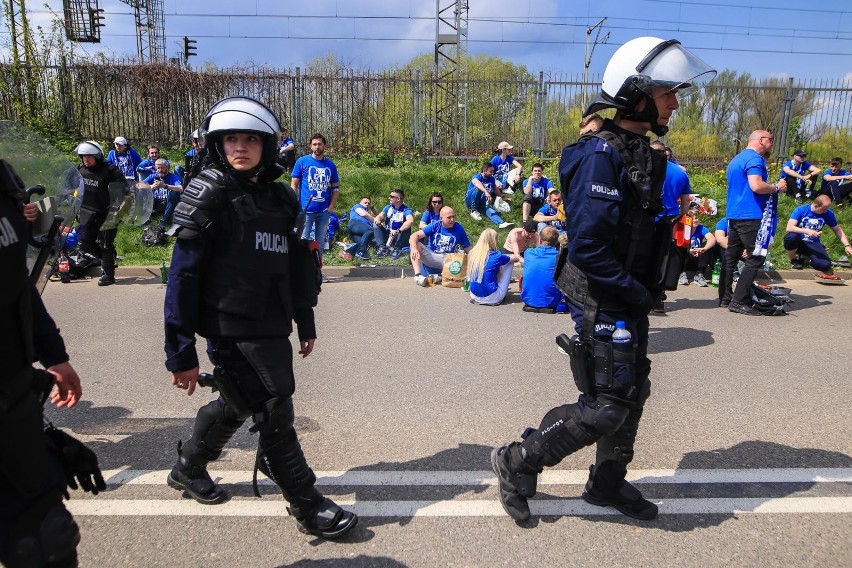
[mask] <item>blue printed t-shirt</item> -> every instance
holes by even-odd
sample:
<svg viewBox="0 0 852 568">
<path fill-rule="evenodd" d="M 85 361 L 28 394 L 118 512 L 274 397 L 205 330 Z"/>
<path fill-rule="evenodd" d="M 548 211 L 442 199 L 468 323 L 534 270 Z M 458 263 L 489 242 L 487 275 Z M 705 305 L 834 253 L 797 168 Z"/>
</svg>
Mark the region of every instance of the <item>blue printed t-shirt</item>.
<svg viewBox="0 0 852 568">
<path fill-rule="evenodd" d="M 350 226 L 354 224 L 362 223 L 369 227 L 373 226 L 372 225 L 369 220 L 358 213 L 359 210 L 369 213 L 366 207 L 360 203 L 357 203 L 350 209 L 349 220 L 348 222 Z"/>
<path fill-rule="evenodd" d="M 491 159 L 490 163 L 494 166 L 495 172 L 495 176 L 499 177 L 504 175 L 508 173 L 512 168 L 512 164 L 514 163 L 515 159 L 513 155 L 508 155 L 505 160 L 498 154 Z"/>
<path fill-rule="evenodd" d="M 413 218 L 413 212 L 407 205 L 403 203 L 400 209 L 395 209 L 390 203 L 383 208 L 382 213 L 386 218 L 385 227 L 391 230 L 398 230 L 410 214 Z"/>
<path fill-rule="evenodd" d="M 481 277 L 481 282 L 473 281 L 470 282 L 470 292 L 474 295 L 481 298 L 489 296 L 498 289 L 498 283 L 497 281 L 499 269 L 511 261 L 510 257 L 498 251 L 490 251 L 486 260 Z"/>
<path fill-rule="evenodd" d="M 787 177 L 787 173 L 784 170 L 784 168 L 788 168 L 800 175 L 806 175 L 810 168 L 812 164 L 804 160 L 797 166 L 792 159 L 787 161 L 783 164 L 782 169 L 780 176 L 780 179 L 784 179 Z M 800 181 L 797 177 L 795 181 Z"/>
<path fill-rule="evenodd" d="M 332 193 L 338 191 L 339 178 L 336 166 L 329 158 L 318 160 L 311 155 L 305 155 L 298 159 L 293 168 L 292 177 L 300 180 L 300 192 L 299 192 L 301 207 L 305 212 L 310 213 L 322 212 L 328 209 Z"/>
<path fill-rule="evenodd" d="M 557 248 L 547 245 L 541 245 L 534 248 L 527 249 L 524 253 L 523 282 L 521 297 L 525 304 L 537 308 L 551 308 L 556 306 L 561 298 L 561 293 L 555 285 L 553 274 L 557 262 L 558 254 Z"/>
<path fill-rule="evenodd" d="M 731 161 L 727 169 L 727 216 L 729 220 L 761 220 L 769 194 L 757 194 L 752 191 L 748 182 L 748 175 L 758 175 L 765 183 L 769 177 L 764 158 L 753 149 L 747 148 L 735 156 Z"/>
<path fill-rule="evenodd" d="M 709 231 L 703 224 L 699 224 L 692 227 L 692 231 L 691 238 L 690 248 L 701 248 L 703 245 L 703 241 L 709 232 Z"/>
<path fill-rule="evenodd" d="M 823 173 L 821 185 L 821 190 L 826 190 L 831 187 L 837 187 L 842 180 L 835 180 L 829 181 L 825 179 L 825 176 L 847 176 L 851 173 L 846 170 L 841 169 L 836 173 L 834 173 L 829 169 Z"/>
<path fill-rule="evenodd" d="M 481 172 L 474 175 L 468 187 L 468 192 L 473 191 L 479 192 L 480 190 L 473 184 L 473 180 L 478 180 L 483 186 L 489 194 L 493 195 L 495 186 L 496 180 L 495 176 L 491 176 L 489 179 L 485 179 Z"/>
<path fill-rule="evenodd" d="M 159 174 L 153 174 L 144 179 L 144 183 L 151 184 L 160 177 L 168 185 L 174 185 L 181 186 L 181 179 L 177 175 L 171 172 L 164 176 L 159 176 Z M 167 199 L 169 188 L 157 188 L 152 190 L 153 195 L 155 199 L 162 200 Z"/>
<path fill-rule="evenodd" d="M 551 180 L 544 176 L 538 181 L 532 179 L 534 178 L 528 178 L 524 184 L 525 188 L 531 186 L 530 195 L 534 198 L 544 200 L 552 189 L 554 189 L 554 186 Z"/>
<path fill-rule="evenodd" d="M 828 210 L 824 213 L 816 213 L 811 210 L 811 204 L 803 204 L 792 211 L 790 219 L 795 219 L 798 223 L 798 227 L 817 231 L 821 231 L 825 225 L 834 228 L 837 224 L 837 220 L 833 211 Z M 806 242 L 820 242 L 820 237 L 813 237 L 803 234 L 801 234 L 802 240 Z"/>
<path fill-rule="evenodd" d="M 440 222 L 440 213 L 435 213 L 432 209 L 427 209 L 423 214 L 420 221 L 426 225 L 436 222 Z"/>
<path fill-rule="evenodd" d="M 465 231 L 463 227 L 458 223 L 454 223 L 452 227 L 448 229 L 440 222 L 435 222 L 423 229 L 430 250 L 439 254 L 455 252 L 456 248 L 460 246 L 466 248 L 471 246 Z"/>
<path fill-rule="evenodd" d="M 136 168 L 141 164 L 142 160 L 138 153 L 132 147 L 127 147 L 124 153 L 119 153 L 114 149 L 109 152 L 106 159 L 106 162 L 115 164 L 125 177 L 136 179 Z"/>
<path fill-rule="evenodd" d="M 680 212 L 680 207 L 678 199 L 682 196 L 691 194 L 691 189 L 688 175 L 675 162 L 667 162 L 666 175 L 663 188 L 662 198 L 666 216 L 678 215 Z"/>
<path fill-rule="evenodd" d="M 728 217 L 724 217 L 719 220 L 715 226 L 714 231 L 722 231 L 727 237 L 728 229 Z"/>
<path fill-rule="evenodd" d="M 558 214 L 558 210 L 549 204 L 546 204 L 539 209 L 538 213 L 548 216 L 553 216 Z M 559 231 L 565 231 L 565 224 L 558 219 L 550 221 L 544 223 L 551 226 L 555 228 Z"/>
<path fill-rule="evenodd" d="M 278 148 L 282 148 L 290 144 L 291 144 L 295 143 L 293 139 L 289 137 L 283 139 Z"/>
</svg>

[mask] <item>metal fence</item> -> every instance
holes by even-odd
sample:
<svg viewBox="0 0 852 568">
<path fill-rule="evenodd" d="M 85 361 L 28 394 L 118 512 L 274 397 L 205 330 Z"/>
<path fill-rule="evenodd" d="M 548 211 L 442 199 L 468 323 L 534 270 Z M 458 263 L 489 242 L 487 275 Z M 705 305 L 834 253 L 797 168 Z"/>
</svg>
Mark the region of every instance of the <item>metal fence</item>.
<svg viewBox="0 0 852 568">
<path fill-rule="evenodd" d="M 479 156 L 491 152 L 499 140 L 510 140 L 519 156 L 554 157 L 575 138 L 584 100 L 597 90 L 600 83 L 542 73 L 528 80 L 505 81 L 475 78 L 440 82 L 433 73 L 410 70 L 378 73 L 345 69 L 323 74 L 307 74 L 300 70 L 251 69 L 197 70 L 162 64 L 140 65 L 132 63 L 63 61 L 23 74 L 8 63 L 0 63 L 0 112 L 2 119 L 20 120 L 35 116 L 40 123 L 86 139 L 111 140 L 120 134 L 143 146 L 147 143 L 184 146 L 210 106 L 221 97 L 238 94 L 254 96 L 270 105 L 303 149 L 312 133 L 321 131 L 329 141 L 331 152 L 356 153 L 385 149 L 407 153 Z M 803 82 L 773 79 L 759 81 L 726 72 L 702 92 L 682 102 L 666 139 L 685 162 L 721 163 L 737 152 L 753 129 L 767 128 L 776 133 L 777 156 L 788 156 L 794 148 L 805 147 L 813 161 L 826 161 L 836 155 L 852 156 L 852 84 L 838 80 Z M 436 118 L 437 109 L 447 107 L 447 93 L 455 93 L 454 132 L 448 132 Z"/>
</svg>

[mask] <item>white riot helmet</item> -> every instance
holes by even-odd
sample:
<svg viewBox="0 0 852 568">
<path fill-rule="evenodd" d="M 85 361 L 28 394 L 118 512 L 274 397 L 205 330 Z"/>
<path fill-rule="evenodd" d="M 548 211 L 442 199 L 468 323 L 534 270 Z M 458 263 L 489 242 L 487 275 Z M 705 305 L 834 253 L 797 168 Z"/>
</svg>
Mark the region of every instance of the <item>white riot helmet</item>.
<svg viewBox="0 0 852 568">
<path fill-rule="evenodd" d="M 104 153 L 102 147 L 96 141 L 85 141 L 78 144 L 74 151 L 79 157 L 86 156 L 86 155 L 94 157 L 101 162 L 104 158 Z"/>
<path fill-rule="evenodd" d="M 635 106 L 645 97 L 653 102 L 653 87 L 667 87 L 671 90 L 677 90 L 680 98 L 689 96 L 711 81 L 716 75 L 716 71 L 682 46 L 678 40 L 665 40 L 654 37 L 640 37 L 627 42 L 614 53 L 605 70 L 600 92 L 585 111 L 584 116 L 605 108 L 615 108 L 620 110 L 625 118 L 642 122 L 647 121 L 651 123 L 653 132 L 658 135 L 664 135 L 668 128 L 657 124 L 656 104 L 646 104 L 642 112 L 635 112 Z"/>
<path fill-rule="evenodd" d="M 236 96 L 223 99 L 213 105 L 207 114 L 198 131 L 203 137 L 214 161 L 229 169 L 222 145 L 222 140 L 225 133 L 241 132 L 258 134 L 263 141 L 263 151 L 260 164 L 254 171 L 248 173 L 249 177 L 266 172 L 265 179 L 275 179 L 282 173 L 276 166 L 278 137 L 280 130 L 279 121 L 267 106 L 251 97 Z"/>
</svg>

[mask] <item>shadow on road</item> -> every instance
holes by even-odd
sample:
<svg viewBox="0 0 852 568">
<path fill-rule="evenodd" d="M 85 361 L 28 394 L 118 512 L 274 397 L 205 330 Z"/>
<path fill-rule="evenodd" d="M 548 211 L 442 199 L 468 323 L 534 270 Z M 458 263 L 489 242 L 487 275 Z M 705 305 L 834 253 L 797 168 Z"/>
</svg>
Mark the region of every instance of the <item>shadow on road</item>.
<svg viewBox="0 0 852 568">
<path fill-rule="evenodd" d="M 407 565 L 388 557 L 377 557 L 360 555 L 355 557 L 320 559 L 315 560 L 311 559 L 303 559 L 290 564 L 280 566 L 277 568 L 314 568 L 337 567 L 344 564 L 348 567 L 357 568 L 406 568 Z"/>
<path fill-rule="evenodd" d="M 657 328 L 651 327 L 649 331 L 649 338 L 648 355 L 654 354 L 681 351 L 708 346 L 714 343 L 712 332 L 694 328 L 675 327 L 669 328 Z M 651 325 L 655 321 L 651 319 Z"/>
</svg>

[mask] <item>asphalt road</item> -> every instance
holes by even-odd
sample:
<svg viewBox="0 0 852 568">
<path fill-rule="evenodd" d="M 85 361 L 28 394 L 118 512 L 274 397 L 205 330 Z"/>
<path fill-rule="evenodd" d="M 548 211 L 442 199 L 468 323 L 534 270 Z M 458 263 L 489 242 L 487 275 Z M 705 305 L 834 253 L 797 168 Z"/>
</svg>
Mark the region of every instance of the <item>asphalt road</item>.
<svg viewBox="0 0 852 568">
<path fill-rule="evenodd" d="M 533 502 L 534 522 L 519 527 L 501 511 L 488 458 L 491 447 L 516 439 L 527 425 L 536 426 L 547 409 L 576 397 L 566 358 L 555 350 L 554 337 L 570 328 L 568 316 L 523 313 L 516 293 L 500 307 L 471 306 L 461 289 L 417 288 L 410 280 L 340 278 L 324 286 L 317 314 L 320 338 L 311 357 L 296 362 L 296 414 L 301 443 L 325 493 L 361 513 L 361 523 L 344 542 L 323 542 L 298 533 L 275 486 L 262 482 L 263 499 L 253 498 L 250 484 L 256 441 L 244 426 L 211 470 L 234 496 L 228 504 L 204 507 L 165 486 L 165 475 L 174 462 L 177 439 L 188 436 L 197 407 L 213 397 L 208 391 L 189 396 L 171 386 L 162 362 L 162 302 L 165 288 L 156 276 L 121 277 L 117 285 L 99 289 L 93 281 L 49 284 L 43 297 L 63 332 L 74 364 L 84 381 L 84 401 L 73 410 L 47 412 L 57 424 L 71 429 L 95 449 L 109 477 L 109 490 L 95 498 L 75 492 L 68 504 L 82 528 L 81 566 L 543 566 L 557 563 L 584 566 L 852 566 L 852 436 L 849 340 L 852 335 L 852 288 L 794 280 L 791 315 L 773 318 L 741 316 L 715 307 L 715 289 L 692 286 L 671 293 L 666 316 L 651 316 L 652 396 L 646 408 L 631 474 L 648 497 L 660 504 L 661 516 L 653 522 L 636 522 L 578 499 L 594 450 L 581 451 L 545 473 Z"/>
</svg>

